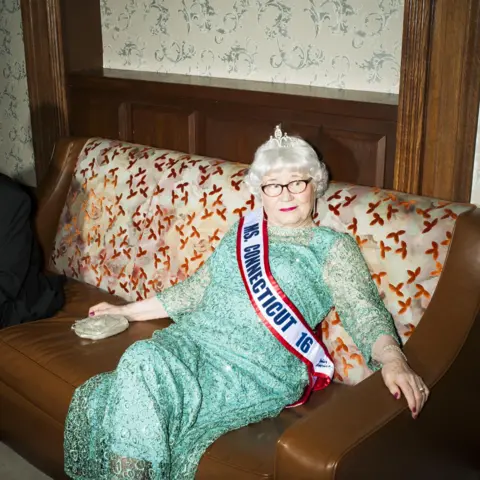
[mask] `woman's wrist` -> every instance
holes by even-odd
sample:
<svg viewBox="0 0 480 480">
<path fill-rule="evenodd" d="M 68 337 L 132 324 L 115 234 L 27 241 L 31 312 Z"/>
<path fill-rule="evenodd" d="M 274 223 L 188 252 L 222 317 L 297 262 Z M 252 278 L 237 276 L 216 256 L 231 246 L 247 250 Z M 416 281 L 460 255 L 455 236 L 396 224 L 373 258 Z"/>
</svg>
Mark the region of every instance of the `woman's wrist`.
<svg viewBox="0 0 480 480">
<path fill-rule="evenodd" d="M 123 306 L 122 314 L 128 317 L 132 321 L 144 321 L 161 318 L 164 318 L 168 316 L 165 310 L 157 296 L 154 296 L 147 299 L 127 304 Z"/>
<path fill-rule="evenodd" d="M 120 307 L 120 314 L 125 316 L 129 318 L 131 320 L 135 320 L 136 308 L 136 302 L 131 302 L 133 303 L 128 303 Z"/>
<path fill-rule="evenodd" d="M 392 336 L 384 333 L 377 338 L 372 347 L 372 359 L 378 364 L 382 366 L 388 363 L 395 362 L 406 364 L 407 360 L 399 344 L 397 339 Z"/>
<path fill-rule="evenodd" d="M 389 344 L 384 346 L 381 350 L 378 361 L 383 365 L 388 363 L 395 362 L 408 363 L 407 358 L 402 350 L 398 344 Z"/>
</svg>

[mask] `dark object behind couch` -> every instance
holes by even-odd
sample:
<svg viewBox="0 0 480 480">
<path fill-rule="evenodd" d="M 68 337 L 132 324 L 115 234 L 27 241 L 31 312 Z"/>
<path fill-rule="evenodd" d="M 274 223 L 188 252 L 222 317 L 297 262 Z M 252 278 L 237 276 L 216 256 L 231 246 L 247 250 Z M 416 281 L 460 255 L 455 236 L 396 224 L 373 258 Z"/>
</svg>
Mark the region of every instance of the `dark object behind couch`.
<svg viewBox="0 0 480 480">
<path fill-rule="evenodd" d="M 0 328 L 23 323 L 52 316 L 63 306 L 64 301 L 63 284 L 65 278 L 43 273 L 43 262 L 41 253 L 33 232 L 31 219 L 32 201 L 26 191 L 12 179 L 0 173 Z"/>
</svg>

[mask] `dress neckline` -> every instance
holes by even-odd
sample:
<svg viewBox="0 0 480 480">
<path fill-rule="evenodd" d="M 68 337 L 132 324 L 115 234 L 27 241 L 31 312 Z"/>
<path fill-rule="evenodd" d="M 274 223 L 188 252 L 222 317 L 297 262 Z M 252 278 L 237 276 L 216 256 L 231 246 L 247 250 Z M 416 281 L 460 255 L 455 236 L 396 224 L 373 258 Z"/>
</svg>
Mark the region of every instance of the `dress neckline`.
<svg viewBox="0 0 480 480">
<path fill-rule="evenodd" d="M 291 227 L 277 226 L 267 225 L 268 229 L 268 234 L 279 237 L 297 237 L 306 234 L 310 233 L 316 226 L 313 222 L 312 224 L 304 227 Z"/>
</svg>

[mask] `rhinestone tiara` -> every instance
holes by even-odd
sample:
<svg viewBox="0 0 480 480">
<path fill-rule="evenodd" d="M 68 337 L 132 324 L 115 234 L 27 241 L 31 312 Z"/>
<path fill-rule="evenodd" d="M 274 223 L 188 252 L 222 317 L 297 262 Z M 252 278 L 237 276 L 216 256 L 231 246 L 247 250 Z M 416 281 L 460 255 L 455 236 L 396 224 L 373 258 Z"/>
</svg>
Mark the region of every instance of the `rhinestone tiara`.
<svg viewBox="0 0 480 480">
<path fill-rule="evenodd" d="M 289 137 L 286 132 L 282 132 L 281 127 L 281 123 L 275 127 L 274 136 L 270 136 L 270 140 L 269 140 L 267 145 L 272 148 L 276 147 L 285 148 L 291 147 L 297 144 L 298 140 L 297 138 Z"/>
</svg>

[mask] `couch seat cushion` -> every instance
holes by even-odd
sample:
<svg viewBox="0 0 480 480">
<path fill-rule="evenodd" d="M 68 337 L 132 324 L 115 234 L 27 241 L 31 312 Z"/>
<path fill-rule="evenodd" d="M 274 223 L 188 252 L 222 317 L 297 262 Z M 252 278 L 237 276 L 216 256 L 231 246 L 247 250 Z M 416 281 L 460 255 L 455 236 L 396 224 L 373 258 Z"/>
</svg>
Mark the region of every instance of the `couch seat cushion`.
<svg viewBox="0 0 480 480">
<path fill-rule="evenodd" d="M 125 350 L 136 341 L 150 337 L 155 330 L 164 328 L 171 323 L 168 319 L 132 323 L 128 330 L 116 336 L 97 341 L 78 338 L 71 329 L 72 322 L 87 315 L 89 306 L 104 301 L 121 304 L 125 301 L 89 285 L 68 279 L 65 289 L 67 305 L 55 317 L 5 329 L 0 332 L 0 381 L 58 422 L 63 425 L 71 398 L 75 388 L 96 374 L 113 370 Z M 275 451 L 277 442 L 284 431 L 294 422 L 322 403 L 327 401 L 341 389 L 350 387 L 332 385 L 326 391 L 316 393 L 305 406 L 283 411 L 279 417 L 263 421 L 226 434 L 210 446 L 200 463 L 196 478 L 243 478 L 273 478 Z"/>
<path fill-rule="evenodd" d="M 168 319 L 133 323 L 127 331 L 119 335 L 102 340 L 94 341 L 80 338 L 70 329 L 73 322 L 87 315 L 89 306 L 104 301 L 121 303 L 123 301 L 88 285 L 71 280 L 66 282 L 66 307 L 58 313 L 55 317 L 8 328 L 0 332 L 0 380 L 57 421 L 63 423 L 67 412 L 71 397 L 75 388 L 94 375 L 114 369 L 126 348 L 134 342 L 151 336 L 154 330 L 163 328 L 170 323 Z"/>
</svg>

